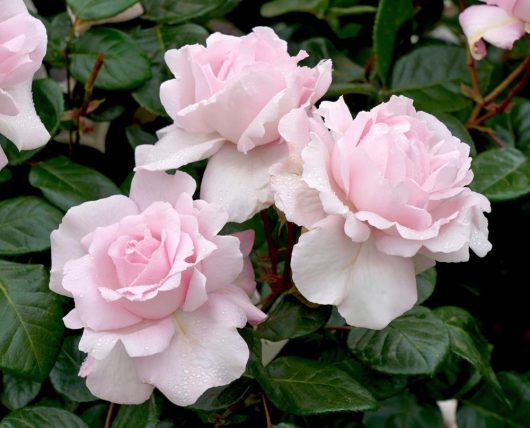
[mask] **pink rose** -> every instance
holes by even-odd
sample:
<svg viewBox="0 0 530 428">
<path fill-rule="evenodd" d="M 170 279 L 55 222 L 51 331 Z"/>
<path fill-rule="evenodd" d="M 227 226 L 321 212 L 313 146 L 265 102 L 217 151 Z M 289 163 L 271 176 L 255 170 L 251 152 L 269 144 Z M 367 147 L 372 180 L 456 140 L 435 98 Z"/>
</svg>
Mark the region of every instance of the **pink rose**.
<svg viewBox="0 0 530 428">
<path fill-rule="evenodd" d="M 369 328 L 381 328 L 413 306 L 417 298 L 415 274 L 433 265 L 435 261 L 455 262 L 468 260 L 470 247 L 478 256 L 484 256 L 491 248 L 484 211 L 489 212 L 490 206 L 486 198 L 466 187 L 472 180 L 468 146 L 453 136 L 445 126 L 432 115 L 414 110 L 411 98 L 395 97 L 367 112 L 361 112 L 353 119 L 344 101 L 324 102 L 311 118 L 301 111 L 294 111 L 283 119 L 280 128 L 291 149 L 291 157 L 272 169 L 276 203 L 289 220 L 308 228 L 294 248 L 292 259 L 293 278 L 298 289 L 309 300 L 316 303 L 336 305 L 349 324 Z"/>
<path fill-rule="evenodd" d="M 137 169 L 162 170 L 175 168 L 203 159 L 210 158 L 201 187 L 201 198 L 217 203 L 227 210 L 231 221 L 244 221 L 260 210 L 271 205 L 273 200 L 270 188 L 268 169 L 284 155 L 286 150 L 278 131 L 279 120 L 290 110 L 301 107 L 308 109 L 325 93 L 331 82 L 331 61 L 324 61 L 314 68 L 297 66 L 298 62 L 308 56 L 303 50 L 294 58 L 287 53 L 287 45 L 268 27 L 256 27 L 250 35 L 236 37 L 216 33 L 207 38 L 207 46 L 191 45 L 166 52 L 165 59 L 175 78 L 162 84 L 160 91 L 161 102 L 175 123 L 159 131 L 158 144 L 139 146 L 136 152 Z"/>
<path fill-rule="evenodd" d="M 248 322 L 257 323 L 266 316 L 250 302 L 249 296 L 255 289 L 254 275 L 245 268 L 254 236 L 247 232 L 237 236 L 217 235 L 228 219 L 226 213 L 202 200 L 191 200 L 196 187 L 191 177 L 181 171 L 173 175 L 142 171 L 134 176 L 129 198 L 118 195 L 72 207 L 66 214 L 59 228 L 52 233 L 52 263 L 50 287 L 53 291 L 73 298 L 76 306 L 64 319 L 66 327 L 84 329 L 79 348 L 89 354 L 79 374 L 87 378 L 87 386 L 95 396 L 118 403 L 141 403 L 149 397 L 155 386 L 177 405 L 191 405 L 209 387 L 228 384 L 242 375 L 249 356 L 248 346 L 236 331 Z"/>
<path fill-rule="evenodd" d="M 36 148 L 44 144 L 49 140 L 50 136 L 37 115 L 32 100 L 31 88 L 33 75 L 40 68 L 47 47 L 47 37 L 44 25 L 38 20 L 30 16 L 22 0 L 0 0 L 0 132 L 13 142 L 21 150 L 27 150 Z M 0 169 L 8 162 L 0 147 Z"/>
<path fill-rule="evenodd" d="M 514 42 L 523 36 L 525 32 L 530 32 L 530 1 L 526 0 L 483 0 L 489 5 L 477 5 L 469 7 L 460 14 L 459 21 L 468 40 L 471 52 L 474 58 L 479 60 L 486 56 L 486 48 L 484 40 L 502 49 L 511 49 Z"/>
</svg>

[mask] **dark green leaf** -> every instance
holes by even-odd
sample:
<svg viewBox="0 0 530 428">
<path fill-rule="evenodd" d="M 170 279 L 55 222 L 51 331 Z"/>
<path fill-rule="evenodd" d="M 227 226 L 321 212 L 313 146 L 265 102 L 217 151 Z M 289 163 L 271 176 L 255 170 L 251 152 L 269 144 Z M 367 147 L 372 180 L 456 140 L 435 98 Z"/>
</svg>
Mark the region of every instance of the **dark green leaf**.
<svg viewBox="0 0 530 428">
<path fill-rule="evenodd" d="M 19 264 L 0 260 L 0 367 L 6 371 L 25 378 L 37 381 L 42 381 L 47 377 L 54 364 L 56 356 L 60 348 L 63 333 L 62 310 L 58 297 L 48 289 L 48 276 L 44 266 Z"/>
<path fill-rule="evenodd" d="M 453 46 L 436 46 L 421 47 L 402 57 L 396 63 L 392 75 L 391 83 L 392 93 L 398 93 L 413 98 L 417 109 L 433 112 L 447 112 L 456 111 L 471 105 L 470 100 L 461 94 L 460 89 L 462 83 L 469 84 L 469 73 L 466 66 L 466 54 L 464 49 Z M 478 70 L 481 83 L 486 86 L 491 72 L 491 67 L 486 64 L 480 64 Z"/>
<path fill-rule="evenodd" d="M 65 59 L 64 50 L 65 50 L 70 30 L 72 25 L 71 20 L 67 12 L 63 12 L 51 18 L 50 23 L 46 20 L 42 20 L 46 27 L 48 38 L 48 43 L 45 61 L 58 68 L 64 67 Z"/>
<path fill-rule="evenodd" d="M 471 184 L 471 188 L 476 191 L 482 193 L 492 201 L 501 201 L 513 199 L 524 195 L 530 193 L 530 163 L 527 157 L 520 151 L 511 147 L 505 147 L 501 149 L 493 149 L 480 153 L 474 160 L 472 166 L 474 174 L 474 179 Z"/>
<path fill-rule="evenodd" d="M 389 428 L 425 428 L 427 427 L 440 428 L 444 426 L 442 416 L 438 407 L 432 404 L 428 404 L 420 405 L 417 401 L 416 397 L 411 394 L 406 394 L 390 398 L 380 403 L 380 408 L 375 411 L 366 413 L 362 421 L 367 428 L 378 428 L 382 427 Z"/>
<path fill-rule="evenodd" d="M 420 304 L 427 300 L 433 292 L 435 287 L 437 276 L 436 268 L 432 268 L 416 276 L 417 285 L 418 291 L 418 299 L 416 304 Z"/>
<path fill-rule="evenodd" d="M 124 11 L 135 4 L 139 0 L 114 0 L 110 1 L 106 0 L 66 0 L 67 5 L 71 8 L 76 17 L 86 21 L 100 20 L 103 19 L 113 17 Z"/>
<path fill-rule="evenodd" d="M 465 126 L 460 120 L 449 114 L 445 113 L 438 112 L 435 116 L 445 124 L 451 132 L 451 133 L 462 141 L 470 146 L 470 155 L 475 156 L 477 152 L 474 142 L 471 136 L 467 130 Z"/>
<path fill-rule="evenodd" d="M 376 402 L 369 392 L 343 371 L 338 369 L 332 365 L 296 357 L 284 357 L 276 360 L 266 367 L 267 375 L 260 376 L 258 380 L 272 402 L 276 407 L 287 412 L 302 415 L 307 415 L 341 411 L 361 411 L 376 408 Z"/>
<path fill-rule="evenodd" d="M 55 133 L 59 126 L 64 109 L 64 102 L 62 89 L 53 79 L 41 79 L 33 81 L 32 91 L 36 110 L 40 118 L 48 131 L 52 135 Z"/>
<path fill-rule="evenodd" d="M 248 379 L 240 378 L 228 385 L 211 388 L 204 392 L 194 404 L 190 406 L 191 408 L 206 411 L 225 409 L 241 400 L 248 392 L 250 388 L 250 383 Z"/>
<path fill-rule="evenodd" d="M 37 382 L 34 382 L 12 376 L 4 373 L 2 381 L 2 390 L 0 394 L 0 400 L 5 407 L 11 410 L 15 410 L 27 406 L 38 394 L 41 388 L 41 384 Z"/>
<path fill-rule="evenodd" d="M 89 428 L 79 417 L 74 414 L 62 409 L 51 407 L 27 407 L 29 408 L 20 409 L 12 412 L 0 422 L 0 428 Z"/>
<path fill-rule="evenodd" d="M 260 11 L 261 15 L 265 17 L 274 17 L 291 12 L 304 12 L 311 13 L 322 19 L 329 5 L 329 0 L 273 0 L 262 5 Z"/>
<path fill-rule="evenodd" d="M 46 161 L 40 162 L 32 167 L 29 178 L 31 185 L 38 188 L 43 192 L 44 196 L 57 206 L 65 211 L 71 207 L 87 201 L 103 198 L 112 195 L 120 193 L 118 187 L 111 181 L 100 173 L 92 169 L 75 163 L 64 157 L 58 157 Z"/>
<path fill-rule="evenodd" d="M 129 405 L 121 406 L 112 424 L 112 428 L 154 428 L 159 420 L 160 410 L 155 398 L 155 395 L 152 395 L 149 400 L 140 405 Z"/>
<path fill-rule="evenodd" d="M 373 32 L 373 43 L 376 60 L 375 67 L 383 82 L 386 82 L 392 64 L 394 48 L 396 41 L 396 35 L 403 24 L 413 16 L 413 7 L 412 0 L 380 0 L 377 12 Z"/>
<path fill-rule="evenodd" d="M 348 345 L 357 358 L 369 367 L 382 372 L 394 374 L 431 374 L 443 360 L 449 348 L 449 339 L 447 329 L 442 321 L 426 308 L 418 306 L 393 321 L 384 330 L 372 330 L 361 328 L 352 329 L 348 337 Z"/>
<path fill-rule="evenodd" d="M 487 342 L 482 335 L 474 318 L 468 312 L 461 308 L 455 307 L 442 307 L 436 309 L 434 312 L 446 325 L 448 329 L 450 338 L 450 348 L 452 352 L 469 362 L 472 366 L 476 368 L 483 377 L 487 381 L 495 388 L 498 394 L 502 397 L 503 393 L 498 381 L 489 363 L 491 353 Z"/>
<path fill-rule="evenodd" d="M 204 21 L 223 15 L 236 6 L 239 0 L 146 0 L 142 0 L 145 12 L 142 18 L 163 23 L 170 23 L 175 24 L 194 19 Z"/>
<path fill-rule="evenodd" d="M 462 398 L 457 415 L 457 421 L 459 428 L 502 428 L 506 427 L 521 428 L 527 428 L 530 420 L 530 381 L 517 373 L 502 372 L 498 374 L 498 379 L 511 405 L 511 406 L 501 401 L 488 384 L 484 384 L 474 395 L 469 398 Z"/>
<path fill-rule="evenodd" d="M 109 404 L 105 404 L 100 402 L 99 404 L 95 404 L 89 407 L 81 413 L 80 418 L 90 427 L 100 427 L 104 426 L 105 421 L 109 406 Z"/>
<path fill-rule="evenodd" d="M 149 62 L 144 52 L 140 49 L 132 38 L 123 32 L 109 28 L 92 28 L 77 39 L 73 44 L 70 59 L 70 70 L 73 77 L 84 84 L 89 76 L 95 64 L 99 53 L 104 54 L 104 62 L 97 76 L 94 87 L 109 90 L 119 90 L 136 88 L 151 78 L 151 72 Z"/>
<path fill-rule="evenodd" d="M 50 380 L 55 390 L 68 399 L 77 402 L 88 402 L 98 400 L 90 392 L 86 386 L 85 379 L 78 375 L 81 364 L 85 358 L 85 354 L 79 351 L 78 346 L 80 337 L 70 336 L 65 338 L 64 342 L 55 364 L 50 374 Z"/>
<path fill-rule="evenodd" d="M 317 308 L 310 308 L 291 295 L 284 295 L 276 301 L 274 306 L 268 314 L 268 319 L 259 325 L 256 331 L 259 336 L 265 339 L 273 341 L 277 341 L 299 337 L 309 334 L 317 330 L 326 323 L 329 318 L 331 311 L 331 306 L 320 306 Z"/>
<path fill-rule="evenodd" d="M 0 255 L 16 255 L 42 251 L 50 248 L 50 233 L 57 228 L 62 218 L 62 213 L 42 199 L 37 197 L 29 196 L 23 196 L 6 200 L 0 202 Z"/>
<path fill-rule="evenodd" d="M 132 125 L 125 128 L 126 137 L 130 145 L 133 150 L 139 145 L 146 144 L 153 144 L 157 141 L 157 137 L 153 134 L 147 132 L 143 130 L 140 126 L 136 125 Z"/>
</svg>

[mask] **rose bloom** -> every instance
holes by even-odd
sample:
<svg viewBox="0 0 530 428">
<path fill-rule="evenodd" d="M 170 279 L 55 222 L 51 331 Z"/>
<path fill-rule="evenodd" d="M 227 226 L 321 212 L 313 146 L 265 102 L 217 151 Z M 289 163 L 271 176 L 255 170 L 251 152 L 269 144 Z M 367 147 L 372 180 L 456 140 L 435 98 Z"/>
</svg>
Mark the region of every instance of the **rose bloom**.
<svg viewBox="0 0 530 428">
<path fill-rule="evenodd" d="M 36 113 L 33 103 L 31 89 L 33 76 L 40 67 L 46 51 L 47 37 L 44 25 L 38 20 L 30 16 L 22 0 L 0 0 L 0 133 L 9 139 L 21 150 L 34 149 L 46 143 L 50 137 L 47 131 Z M 7 158 L 0 147 L 0 169 L 7 164 Z"/>
<path fill-rule="evenodd" d="M 280 129 L 291 149 L 290 158 L 272 168 L 276 204 L 285 214 L 287 219 L 308 228 L 293 249 L 292 268 L 295 285 L 308 300 L 316 303 L 336 305 L 348 323 L 355 326 L 379 329 L 412 307 L 417 299 L 415 274 L 434 265 L 435 261 L 456 262 L 468 260 L 470 247 L 478 256 L 484 256 L 491 248 L 484 211 L 489 212 L 490 204 L 486 198 L 466 187 L 472 180 L 468 146 L 452 135 L 442 123 L 432 115 L 415 110 L 411 99 L 396 96 L 368 112 L 361 112 L 353 119 L 344 101 L 326 102 L 310 117 L 304 112 L 294 111 L 281 120 Z"/>
<path fill-rule="evenodd" d="M 484 40 L 502 49 L 511 49 L 514 42 L 530 31 L 530 0 L 481 0 L 487 3 L 487 5 L 477 5 L 469 7 L 460 14 L 459 20 L 468 41 L 472 55 L 476 59 L 483 59 L 486 55 L 486 48 Z"/>
<path fill-rule="evenodd" d="M 227 210 L 231 221 L 244 221 L 260 210 L 271 205 L 273 200 L 270 187 L 268 169 L 285 155 L 287 150 L 278 133 L 278 121 L 294 108 L 309 108 L 325 93 L 331 82 L 331 61 L 325 61 L 312 68 L 296 65 L 308 55 L 302 50 L 294 58 L 287 53 L 287 44 L 268 27 L 257 27 L 249 35 L 237 37 L 214 33 L 207 39 L 206 46 L 190 45 L 167 51 L 164 59 L 176 78 L 162 83 L 160 90 L 161 101 L 174 123 L 158 132 L 159 140 L 155 145 L 140 145 L 136 151 L 137 169 L 162 170 L 177 168 L 188 163 L 209 158 L 201 186 L 201 198 L 217 203 Z"/>
<path fill-rule="evenodd" d="M 255 291 L 255 282 L 248 258 L 253 239 L 252 232 L 244 232 L 236 236 L 217 234 L 226 223 L 227 215 L 217 207 L 200 200 L 191 200 L 196 187 L 191 177 L 181 171 L 171 175 L 143 171 L 136 174 L 132 183 L 130 197 L 119 195 L 84 203 L 69 210 L 58 229 L 51 234 L 52 251 L 51 290 L 74 299 L 75 308 L 64 317 L 67 328 L 84 329 L 79 348 L 88 355 L 80 370 L 80 376 L 86 377 L 89 390 L 98 397 L 118 403 L 134 404 L 146 401 L 156 386 L 173 403 L 184 406 L 194 403 L 205 390 L 211 387 L 228 384 L 243 374 L 249 355 L 248 347 L 238 332 L 248 321 L 255 323 L 264 319 L 265 315 L 251 303 L 249 296 Z"/>
</svg>

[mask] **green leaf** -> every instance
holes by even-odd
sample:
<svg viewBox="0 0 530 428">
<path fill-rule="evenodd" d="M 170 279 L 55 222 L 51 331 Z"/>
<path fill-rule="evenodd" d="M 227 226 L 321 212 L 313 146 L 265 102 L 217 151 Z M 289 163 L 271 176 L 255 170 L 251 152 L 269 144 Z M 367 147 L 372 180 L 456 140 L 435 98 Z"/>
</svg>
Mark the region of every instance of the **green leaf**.
<svg viewBox="0 0 530 428">
<path fill-rule="evenodd" d="M 490 351 L 488 343 L 482 335 L 474 318 L 468 312 L 461 308 L 448 306 L 435 309 L 434 312 L 446 325 L 448 329 L 450 338 L 450 348 L 452 352 L 467 361 L 478 370 L 485 380 L 489 382 L 496 390 L 499 395 L 503 398 L 503 391 L 490 365 Z"/>
<path fill-rule="evenodd" d="M 86 381 L 78 375 L 81 364 L 85 358 L 85 354 L 79 351 L 78 347 L 80 337 L 70 336 L 65 338 L 64 342 L 55 364 L 50 374 L 50 380 L 55 390 L 69 400 L 77 402 L 88 402 L 98 400 L 90 392 L 86 386 Z"/>
<path fill-rule="evenodd" d="M 250 383 L 248 379 L 241 378 L 225 386 L 214 387 L 205 391 L 197 401 L 189 407 L 193 409 L 196 409 L 204 411 L 211 411 L 225 409 L 241 400 L 250 391 Z"/>
<path fill-rule="evenodd" d="M 326 98 L 336 98 L 343 95 L 350 94 L 355 94 L 373 96 L 377 95 L 377 91 L 371 84 L 363 83 L 331 83 L 330 87 L 326 93 Z"/>
<path fill-rule="evenodd" d="M 502 428 L 506 427 L 515 428 L 527 428 L 530 420 L 530 381 L 519 374 L 507 372 L 502 372 L 498 374 L 498 379 L 511 405 L 511 406 L 501 401 L 488 384 L 484 384 L 473 396 L 460 399 L 459 408 L 457 414 L 457 423 L 459 428 Z"/>
<path fill-rule="evenodd" d="M 391 68 L 397 32 L 405 22 L 412 18 L 413 14 L 413 9 L 412 0 L 380 0 L 376 16 L 373 31 L 373 41 L 374 51 L 376 59 L 375 68 L 383 81 L 386 82 Z"/>
<path fill-rule="evenodd" d="M 282 295 L 275 303 L 268 315 L 267 320 L 259 325 L 256 331 L 258 335 L 262 338 L 273 341 L 277 341 L 299 337 L 309 334 L 317 330 L 324 325 L 329 318 L 331 313 L 331 306 L 320 306 L 316 308 L 310 308 L 291 295 Z"/>
<path fill-rule="evenodd" d="M 508 114 L 512 127 L 517 147 L 521 150 L 528 156 L 530 156 L 530 124 L 528 119 L 530 116 L 530 101 L 525 98 L 515 98 L 513 103 L 514 105 Z"/>
<path fill-rule="evenodd" d="M 432 112 L 450 112 L 460 110 L 471 105 L 471 101 L 460 93 L 461 83 L 469 84 L 470 77 L 466 65 L 466 51 L 462 48 L 451 46 L 442 46 L 437 45 L 420 47 L 396 61 L 391 80 L 391 92 L 395 94 L 403 94 L 414 99 L 415 108 Z M 487 86 L 491 72 L 491 65 L 483 64 L 478 65 L 478 71 L 481 84 Z"/>
<path fill-rule="evenodd" d="M 436 282 L 437 276 L 436 268 L 432 268 L 417 275 L 416 279 L 418 291 L 418 296 L 417 305 L 421 304 L 431 296 L 434 290 Z"/>
<path fill-rule="evenodd" d="M 410 394 L 406 394 L 390 398 L 380 403 L 380 408 L 375 411 L 366 413 L 363 419 L 364 426 L 367 428 L 378 428 L 382 427 L 389 428 L 413 428 L 440 427 L 444 427 L 442 416 L 438 407 L 432 404 L 428 404 L 420 405 L 414 395 Z"/>
<path fill-rule="evenodd" d="M 530 163 L 527 157 L 520 151 L 511 147 L 505 147 L 501 149 L 492 149 L 481 153 L 473 160 L 472 167 L 474 174 L 474 179 L 470 186 L 474 190 L 483 194 L 492 201 L 501 201 L 513 199 L 530 193 Z"/>
<path fill-rule="evenodd" d="M 71 8 L 76 17 L 86 21 L 100 20 L 103 19 L 113 17 L 124 11 L 135 4 L 139 0 L 114 0 L 110 1 L 106 0 L 66 0 L 67 5 Z"/>
<path fill-rule="evenodd" d="M 59 126 L 64 109 L 64 101 L 62 89 L 53 79 L 41 79 L 33 81 L 32 92 L 36 110 L 41 120 L 50 134 L 52 135 L 55 133 Z"/>
<path fill-rule="evenodd" d="M 66 11 L 54 16 L 49 22 L 45 19 L 41 19 L 46 27 L 48 38 L 48 44 L 45 58 L 45 62 L 50 63 L 55 67 L 59 68 L 63 68 L 65 64 L 65 57 L 64 52 L 72 24 L 71 19 Z"/>
<path fill-rule="evenodd" d="M 153 144 L 157 141 L 157 137 L 155 135 L 145 131 L 138 125 L 132 125 L 125 128 L 126 137 L 133 151 L 137 146 L 145 144 Z"/>
<path fill-rule="evenodd" d="M 274 405 L 285 412 L 301 415 L 309 415 L 340 411 L 362 411 L 375 408 L 377 404 L 371 394 L 345 372 L 332 365 L 296 357 L 282 357 L 272 362 L 266 369 L 267 376 L 261 376 L 258 380 L 269 398 Z"/>
<path fill-rule="evenodd" d="M 156 395 L 152 395 L 149 400 L 140 405 L 129 405 L 121 406 L 112 424 L 112 428 L 154 428 L 159 420 L 160 413 L 160 409 L 155 399 Z"/>
<path fill-rule="evenodd" d="M 31 185 L 41 190 L 46 198 L 60 208 L 66 211 L 71 207 L 87 201 L 99 199 L 116 194 L 120 194 L 120 190 L 115 184 L 102 174 L 90 168 L 75 163 L 64 157 L 57 157 L 46 161 L 40 162 L 32 167 L 29 177 Z"/>
<path fill-rule="evenodd" d="M 92 405 L 84 410 L 80 415 L 81 419 L 90 427 L 103 427 L 105 423 L 107 413 L 109 408 L 109 404 L 105 404 L 100 401 L 96 404 Z"/>
<path fill-rule="evenodd" d="M 58 297 L 48 289 L 48 275 L 44 266 L 19 264 L 0 260 L 0 367 L 7 372 L 35 381 L 42 381 L 47 377 L 54 364 L 56 356 L 60 348 L 63 333 L 62 310 Z"/>
<path fill-rule="evenodd" d="M 79 417 L 74 414 L 62 409 L 51 407 L 29 407 L 14 411 L 7 415 L 0 423 L 0 428 L 89 428 Z"/>
<path fill-rule="evenodd" d="M 204 22 L 213 18 L 225 15 L 239 3 L 239 0 L 142 0 L 145 12 L 142 18 L 155 21 L 161 23 L 167 23 L 176 24 L 191 20 L 199 20 Z"/>
<path fill-rule="evenodd" d="M 329 5 L 329 0 L 274 0 L 266 3 L 261 6 L 260 12 L 262 16 L 267 18 L 279 16 L 291 12 L 304 12 L 311 13 L 322 19 Z"/>
<path fill-rule="evenodd" d="M 118 90 L 131 89 L 139 86 L 151 78 L 150 64 L 143 50 L 139 49 L 137 44 L 129 35 L 114 29 L 100 27 L 102 28 L 93 28 L 80 36 L 73 44 L 70 57 L 70 70 L 73 77 L 82 83 L 86 82 L 93 68 L 99 53 L 104 54 L 104 62 L 97 76 L 94 87 L 109 90 Z"/>
<path fill-rule="evenodd" d="M 16 198 L 5 200 L 0 202 L 0 255 L 16 255 L 42 251 L 50 248 L 50 233 L 57 228 L 61 221 L 62 217 L 62 213 L 42 199 L 37 197 L 29 196 L 22 196 Z"/>
<path fill-rule="evenodd" d="M 41 383 L 30 381 L 12 376 L 8 374 L 3 374 L 2 384 L 2 390 L 0 394 L 0 400 L 5 407 L 11 410 L 15 410 L 24 407 L 36 398 L 41 389 Z"/>
<path fill-rule="evenodd" d="M 449 338 L 447 330 L 443 322 L 434 315 L 429 309 L 422 307 L 416 307 L 393 321 L 385 328 L 381 330 L 372 330 L 361 328 L 355 328 L 350 331 L 348 338 L 348 346 L 359 360 L 368 366 L 379 371 L 392 374 L 432 374 L 444 358 L 449 349 Z"/>
</svg>

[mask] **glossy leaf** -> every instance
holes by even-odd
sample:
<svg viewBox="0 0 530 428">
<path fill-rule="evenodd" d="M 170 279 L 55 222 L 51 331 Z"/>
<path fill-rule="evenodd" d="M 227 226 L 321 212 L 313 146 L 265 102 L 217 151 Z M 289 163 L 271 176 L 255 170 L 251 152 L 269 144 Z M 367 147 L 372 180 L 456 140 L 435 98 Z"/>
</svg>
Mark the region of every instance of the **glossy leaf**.
<svg viewBox="0 0 530 428">
<path fill-rule="evenodd" d="M 15 410 L 24 407 L 37 397 L 41 389 L 41 383 L 26 380 L 4 373 L 2 377 L 2 389 L 0 393 L 0 401 L 5 407 L 11 410 Z"/>
<path fill-rule="evenodd" d="M 140 49 L 132 38 L 123 32 L 109 28 L 92 28 L 80 36 L 73 45 L 70 57 L 70 70 L 73 77 L 82 83 L 86 82 L 96 62 L 97 57 L 100 53 L 104 55 L 104 61 L 95 81 L 94 87 L 109 90 L 118 90 L 131 89 L 139 86 L 151 78 L 151 71 L 149 62 L 144 52 Z"/>
<path fill-rule="evenodd" d="M 141 0 L 145 10 L 143 18 L 162 23 L 168 23 L 175 24 L 184 22 L 192 19 L 204 21 L 223 15 L 232 9 L 239 2 L 236 0 L 181 0 L 177 1 L 173 0 Z"/>
<path fill-rule="evenodd" d="M 449 349 L 449 336 L 444 323 L 425 307 L 416 307 L 393 321 L 385 328 L 381 330 L 372 330 L 361 328 L 352 329 L 348 337 L 348 346 L 359 360 L 368 366 L 379 371 L 392 374 L 431 374 L 443 360 Z"/>
<path fill-rule="evenodd" d="M 63 331 L 62 312 L 58 297 L 48 289 L 48 276 L 45 268 L 40 265 L 19 264 L 0 260 L 0 326 L 0 367 L 6 371 L 30 380 L 41 381 L 47 377 L 54 363 L 61 344 Z"/>
<path fill-rule="evenodd" d="M 434 291 L 435 286 L 437 278 L 436 268 L 432 268 L 428 270 L 417 275 L 416 279 L 418 291 L 418 298 L 417 303 L 418 305 L 422 303 L 429 298 Z"/>
<path fill-rule="evenodd" d="M 505 147 L 501 149 L 492 149 L 481 153 L 474 160 L 472 166 L 474 173 L 474 179 L 471 184 L 471 188 L 476 191 L 482 193 L 492 201 L 501 201 L 513 199 L 530 193 L 530 163 L 527 157 L 520 151 L 511 147 Z"/>
<path fill-rule="evenodd" d="M 41 120 L 50 134 L 53 135 L 58 128 L 61 120 L 64 109 L 64 102 L 62 90 L 58 83 L 51 79 L 40 79 L 33 82 L 32 92 L 36 110 Z"/>
<path fill-rule="evenodd" d="M 85 428 L 89 428 L 78 416 L 63 409 L 51 407 L 27 407 L 29 408 L 20 409 L 10 413 L 0 423 L 0 428 Z"/>
<path fill-rule="evenodd" d="M 262 376 L 259 380 L 260 384 L 264 389 L 268 397 L 276 407 L 287 412 L 302 415 L 307 415 L 341 411 L 360 411 L 376 408 L 376 402 L 369 392 L 345 372 L 331 365 L 312 360 L 295 357 L 284 357 L 276 360 L 266 367 L 267 376 Z"/>
<path fill-rule="evenodd" d="M 121 406 L 111 427 L 114 428 L 155 428 L 159 419 L 160 410 L 155 398 L 155 395 L 152 395 L 149 400 L 139 405 L 127 405 Z"/>
<path fill-rule="evenodd" d="M 71 207 L 87 201 L 103 198 L 112 195 L 121 193 L 119 188 L 111 181 L 100 173 L 90 168 L 75 163 L 64 157 L 57 157 L 46 161 L 40 162 L 32 167 L 29 178 L 30 184 L 41 190 L 45 197 L 57 206 L 65 211 Z"/>
<path fill-rule="evenodd" d="M 60 225 L 62 214 L 59 210 L 40 198 L 32 196 L 21 196 L 16 198 L 0 201 L 0 255 L 16 255 L 42 251 L 50 248 L 50 233 Z"/>
</svg>

